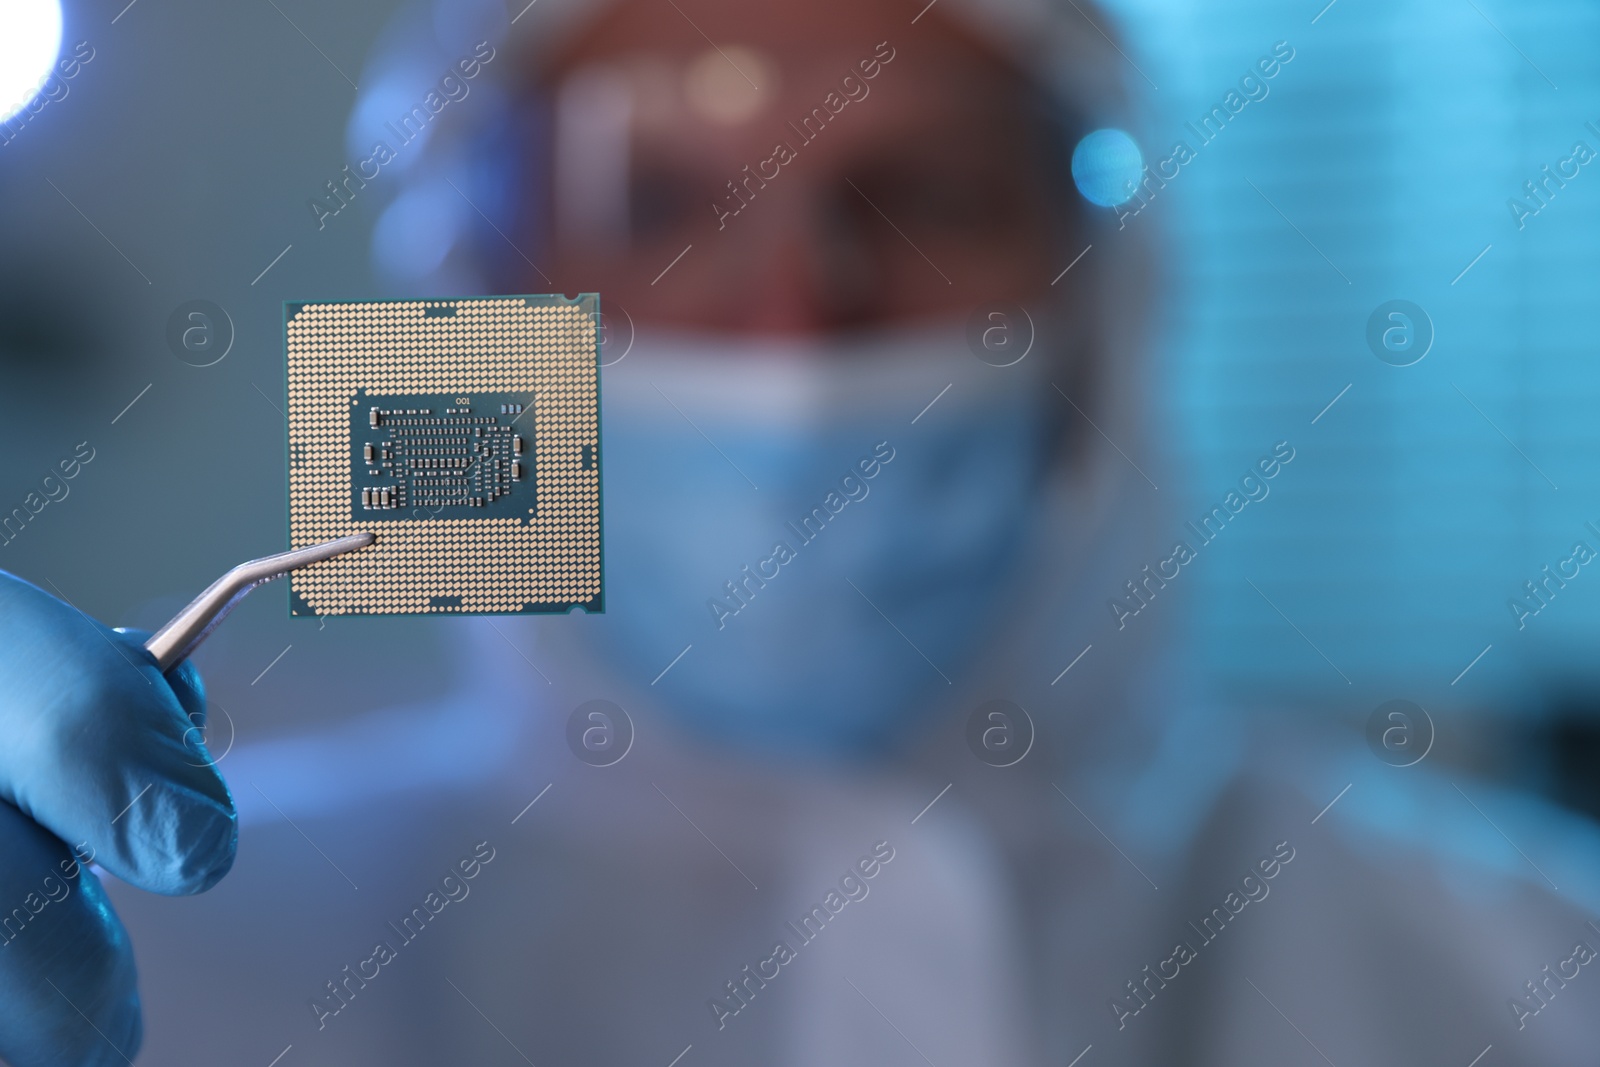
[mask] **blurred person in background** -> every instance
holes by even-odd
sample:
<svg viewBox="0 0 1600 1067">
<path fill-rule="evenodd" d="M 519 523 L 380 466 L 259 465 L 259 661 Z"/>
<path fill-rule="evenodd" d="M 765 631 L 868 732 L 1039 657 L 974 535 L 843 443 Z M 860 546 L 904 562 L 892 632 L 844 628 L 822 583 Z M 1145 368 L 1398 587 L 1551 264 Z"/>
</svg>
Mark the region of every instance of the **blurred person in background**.
<svg viewBox="0 0 1600 1067">
<path fill-rule="evenodd" d="M 451 292 L 598 291 L 603 295 L 607 614 L 472 624 L 460 697 L 442 705 L 242 749 L 221 768 L 235 782 L 298 777 L 259 817 L 292 816 L 305 839 L 367 839 L 338 857 L 385 876 L 337 899 L 242 871 L 179 919 L 143 910 L 134 926 L 161 976 L 143 985 L 153 1047 L 180 1063 L 243 1054 L 237 1030 L 298 1063 L 1222 1064 L 1420 1062 L 1566 1063 L 1600 1038 L 1581 973 L 1599 940 L 1581 902 L 1477 855 L 1436 816 L 1449 785 L 1294 738 L 1257 743 L 1197 696 L 1172 629 L 1183 583 L 1150 575 L 1180 530 L 1164 504 L 1140 350 L 1157 285 L 1153 250 L 1074 190 L 1074 148 L 1092 129 L 1136 123 L 1106 19 L 1083 3 L 773 4 L 541 1 L 515 17 L 469 5 L 404 12 L 364 80 L 352 144 L 415 96 L 405 78 L 477 56 L 473 90 L 397 151 L 404 182 L 375 231 L 379 268 Z M 80 1010 L 40 995 L 31 1018 L 7 1010 L 7 1049 L 19 1065 L 63 1061 L 50 1040 L 95 1063 L 132 1053 L 129 946 L 105 909 L 94 951 L 108 994 Z M 417 946 L 393 923 L 432 889 L 394 855 L 456 858 L 469 827 L 489 827 Z M 193 1012 L 185 979 L 227 959 L 238 969 Z M 56 959 L 12 956 L 0 975 L 37 992 Z M 190 865 L 151 889 L 203 889 L 221 875 Z M 205 947 L 152 944 L 164 924 L 206 929 Z M 1150 608 L 1131 621 L 1106 611 L 1137 582 Z M 305 847 L 287 832 L 260 845 L 268 859 Z M 186 674 L 172 686 L 188 708 L 199 690 Z M 1079 157 L 1079 186 L 1108 161 Z"/>
</svg>

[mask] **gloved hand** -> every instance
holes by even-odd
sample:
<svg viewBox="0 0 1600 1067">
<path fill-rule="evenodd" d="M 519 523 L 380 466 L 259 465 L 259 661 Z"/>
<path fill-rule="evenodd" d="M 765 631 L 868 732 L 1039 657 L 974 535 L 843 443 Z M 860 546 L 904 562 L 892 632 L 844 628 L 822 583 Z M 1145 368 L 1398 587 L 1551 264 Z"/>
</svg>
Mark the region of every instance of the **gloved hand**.
<svg viewBox="0 0 1600 1067">
<path fill-rule="evenodd" d="M 109 629 L 32 585 L 0 571 L 0 1056 L 15 1067 L 73 1066 L 129 1063 L 140 1045 L 142 1030 L 132 949 L 90 862 L 143 889 L 165 894 L 199 893 L 215 884 L 232 866 L 238 837 L 233 801 L 199 737 L 205 700 L 198 673 L 186 662 L 164 677 L 142 645 L 146 635 Z"/>
</svg>

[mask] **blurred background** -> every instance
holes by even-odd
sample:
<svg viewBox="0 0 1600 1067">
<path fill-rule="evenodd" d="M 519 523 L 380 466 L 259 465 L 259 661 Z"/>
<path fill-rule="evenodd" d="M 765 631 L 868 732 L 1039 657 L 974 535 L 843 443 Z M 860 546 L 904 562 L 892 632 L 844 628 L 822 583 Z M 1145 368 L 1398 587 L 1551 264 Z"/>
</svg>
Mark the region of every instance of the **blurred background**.
<svg viewBox="0 0 1600 1067">
<path fill-rule="evenodd" d="M 1147 385 L 1159 399 L 1184 513 L 1198 520 L 1275 440 L 1298 451 L 1252 514 L 1209 546 L 1186 603 L 1206 684 L 1242 715 L 1311 716 L 1358 731 L 1375 705 L 1395 697 L 1419 702 L 1444 723 L 1437 758 L 1600 818 L 1600 568 L 1583 567 L 1541 605 L 1524 590 L 1584 544 L 1600 553 L 1600 367 L 1593 358 L 1600 317 L 1600 166 L 1528 193 L 1580 143 L 1600 147 L 1600 5 L 1574 0 L 1115 0 L 1110 5 L 1147 108 L 1134 135 L 1148 163 L 1165 158 L 1278 41 L 1294 58 L 1154 195 L 1103 211 L 1157 234 L 1167 290 Z M 83 40 L 93 52 L 59 97 L 0 135 L 0 512 L 19 506 L 58 462 L 92 448 L 64 499 L 51 501 L 0 548 L 0 565 L 113 624 L 154 628 L 229 565 L 286 547 L 282 300 L 401 296 L 373 264 L 373 234 L 391 197 L 376 187 L 320 226 L 307 204 L 353 157 L 345 137 L 359 82 L 396 4 L 370 0 L 328 5 L 272 0 L 222 7 L 185 0 L 64 4 L 63 55 Z M 216 706 L 253 742 L 337 728 L 333 717 L 454 692 L 463 619 L 288 620 L 281 588 L 255 594 L 196 656 Z M 1427 354 L 1403 367 L 1368 343 L 1375 313 L 1406 300 Z M 214 363 L 170 341 L 173 316 L 200 299 L 218 307 Z M 163 975 L 163 955 L 140 945 L 142 967 Z M 385 684 L 346 667 L 381 662 Z M 340 849 L 381 851 L 385 843 L 344 841 Z M 262 804 L 235 781 L 242 811 Z"/>
<path fill-rule="evenodd" d="M 1510 603 L 1582 541 L 1600 550 L 1600 473 L 1591 418 L 1600 388 L 1592 358 L 1600 185 L 1585 165 L 1559 189 L 1542 177 L 1583 141 L 1600 150 L 1600 72 L 1588 59 L 1600 37 L 1600 6 L 1572 0 L 1497 5 L 1469 0 L 1338 0 L 1333 5 L 1119 0 L 1115 9 L 1135 82 L 1149 89 L 1140 143 L 1147 163 L 1163 160 L 1279 40 L 1295 57 L 1157 194 L 1108 211 L 1159 233 L 1170 291 L 1148 384 L 1167 412 L 1185 512 L 1198 520 L 1257 458 L 1263 442 L 1287 440 L 1300 451 L 1266 503 L 1209 548 L 1189 602 L 1207 676 L 1232 705 L 1342 716 L 1399 696 L 1474 722 L 1452 740 L 1456 757 L 1600 812 L 1564 755 L 1600 753 L 1599 580 L 1574 579 L 1522 626 Z M 84 440 L 96 457 L 0 554 L 0 563 L 110 621 L 152 627 L 229 564 L 285 544 L 281 300 L 394 295 L 372 265 L 372 231 L 391 195 L 377 187 L 319 226 L 307 204 L 351 157 L 345 139 L 357 81 L 395 5 L 354 2 L 315 11 L 269 2 L 239 10 L 145 0 L 120 11 L 67 3 L 63 53 L 86 40 L 94 58 L 0 149 L 0 367 L 5 453 L 0 499 L 13 507 Z M 372 700 L 370 687 L 330 667 L 370 647 L 406 650 L 391 661 L 419 696 L 449 687 L 436 636 L 452 622 L 378 619 L 310 626 L 286 619 L 280 590 L 254 597 L 199 656 L 217 700 L 257 731 L 295 730 L 318 715 L 316 694 L 349 709 Z M 1433 343 L 1420 362 L 1398 368 L 1375 357 L 1366 340 L 1369 317 L 1396 298 L 1422 308 Z M 168 341 L 169 317 L 195 299 L 224 309 L 232 348 L 210 367 L 180 361 Z M 1523 188 L 1546 180 L 1546 207 Z M 257 674 L 289 645 L 280 671 Z M 1541 209 L 1518 219 L 1510 200 Z"/>
</svg>

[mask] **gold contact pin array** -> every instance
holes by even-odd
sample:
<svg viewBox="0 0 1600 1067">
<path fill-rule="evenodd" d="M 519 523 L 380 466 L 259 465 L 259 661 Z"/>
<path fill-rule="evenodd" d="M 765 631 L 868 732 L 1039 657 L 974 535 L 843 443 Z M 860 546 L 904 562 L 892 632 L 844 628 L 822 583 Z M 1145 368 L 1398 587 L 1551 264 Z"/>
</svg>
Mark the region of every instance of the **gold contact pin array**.
<svg viewBox="0 0 1600 1067">
<path fill-rule="evenodd" d="M 377 534 L 377 543 L 368 549 L 306 568 L 291 575 L 292 615 L 563 612 L 575 607 L 603 611 L 598 356 L 598 295 L 582 294 L 573 300 L 562 296 L 513 296 L 458 300 L 286 304 L 285 313 L 288 381 L 290 541 L 294 548 L 365 530 Z M 418 508 L 411 516 L 362 508 L 361 470 L 370 456 L 352 443 L 352 412 L 366 419 L 366 404 L 420 394 L 466 399 L 478 394 L 513 394 L 529 398 L 515 416 L 516 480 L 532 483 L 527 514 L 464 517 Z"/>
</svg>

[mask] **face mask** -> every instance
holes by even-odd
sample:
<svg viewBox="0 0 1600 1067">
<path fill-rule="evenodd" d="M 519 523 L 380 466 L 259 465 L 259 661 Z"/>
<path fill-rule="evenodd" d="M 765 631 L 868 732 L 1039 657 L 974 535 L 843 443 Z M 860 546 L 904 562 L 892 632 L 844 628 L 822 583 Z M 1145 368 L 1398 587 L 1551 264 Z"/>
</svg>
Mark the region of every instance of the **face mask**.
<svg viewBox="0 0 1600 1067">
<path fill-rule="evenodd" d="M 1038 364 L 996 368 L 972 358 L 959 328 L 846 346 L 641 336 L 626 360 L 603 372 L 607 613 L 596 634 L 600 658 L 646 687 L 681 726 L 715 743 L 794 756 L 872 755 L 912 735 L 958 678 L 999 609 L 1032 513 L 1046 449 Z"/>
</svg>

